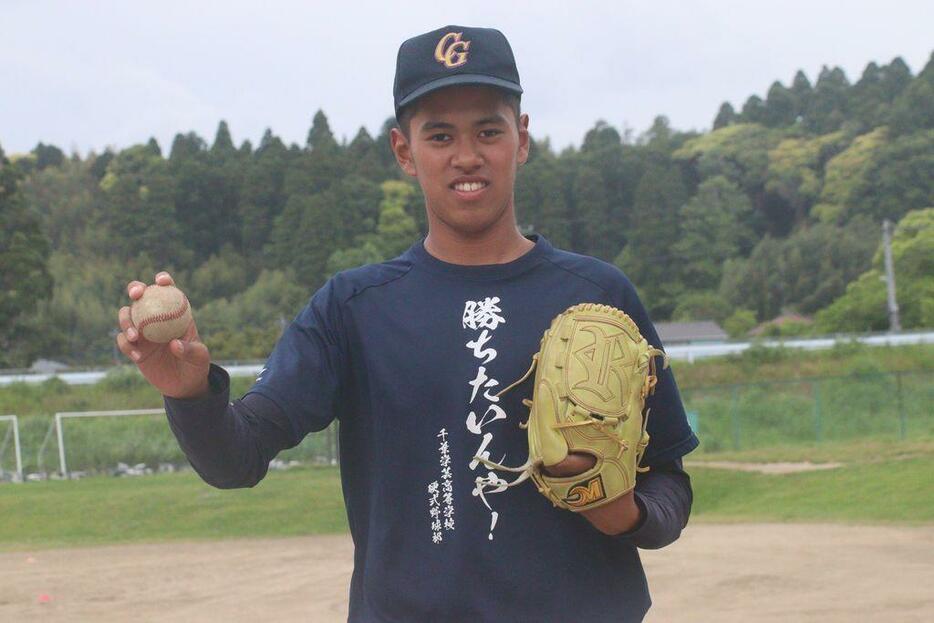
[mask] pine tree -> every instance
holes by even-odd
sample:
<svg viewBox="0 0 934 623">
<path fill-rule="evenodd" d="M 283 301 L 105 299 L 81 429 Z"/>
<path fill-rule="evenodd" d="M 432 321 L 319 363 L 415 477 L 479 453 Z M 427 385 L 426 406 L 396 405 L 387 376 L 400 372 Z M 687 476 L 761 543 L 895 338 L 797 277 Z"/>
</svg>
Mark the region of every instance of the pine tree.
<svg viewBox="0 0 934 623">
<path fill-rule="evenodd" d="M 615 262 L 640 289 L 642 300 L 654 318 L 669 318 L 684 287 L 671 267 L 674 259 L 672 249 L 679 237 L 680 209 L 688 197 L 678 166 L 667 163 L 649 164 L 639 183 L 635 196 L 634 212 L 636 216 L 626 235 L 629 241 Z"/>
<path fill-rule="evenodd" d="M 195 158 L 200 154 L 206 151 L 207 145 L 205 141 L 193 131 L 186 134 L 176 134 L 173 140 L 170 150 L 169 161 L 174 162 Z"/>
<path fill-rule="evenodd" d="M 672 247 L 678 259 L 671 263 L 679 267 L 680 276 L 687 287 L 694 290 L 708 290 L 716 288 L 720 284 L 723 262 L 732 257 L 748 254 L 755 241 L 755 235 L 750 225 L 752 206 L 747 196 L 734 184 L 721 175 L 703 181 L 695 195 L 679 210 L 681 235 Z"/>
<path fill-rule="evenodd" d="M 124 150 L 113 160 L 100 184 L 104 200 L 97 224 L 107 232 L 99 242 L 98 254 L 105 256 L 115 255 L 123 261 L 145 254 L 161 266 L 186 266 L 191 256 L 191 251 L 180 237 L 179 224 L 174 203 L 176 187 L 168 162 L 153 153 L 150 145 L 139 145 Z"/>
<path fill-rule="evenodd" d="M 306 143 L 307 148 L 312 151 L 323 152 L 335 151 L 338 147 L 337 143 L 329 126 L 327 118 L 323 111 L 319 109 L 313 117 L 312 126 L 309 131 Z"/>
<path fill-rule="evenodd" d="M 154 137 L 151 137 L 146 145 L 146 151 L 153 156 L 161 158 L 162 156 L 162 151 L 160 145 Z"/>
<path fill-rule="evenodd" d="M 385 170 L 384 165 L 380 157 L 378 146 L 365 128 L 361 127 L 356 135 L 349 145 L 346 154 L 348 170 L 375 183 L 379 183 L 388 178 L 392 178 L 392 173 Z"/>
<path fill-rule="evenodd" d="M 772 127 L 783 127 L 793 124 L 796 118 L 796 103 L 794 94 L 779 82 L 775 81 L 771 86 L 768 92 L 766 101 L 763 121 L 765 125 Z"/>
<path fill-rule="evenodd" d="M 902 135 L 923 130 L 934 129 L 934 53 L 932 53 L 927 64 L 918 75 L 904 90 L 893 103 L 891 114 L 891 126 L 894 134 Z"/>
<path fill-rule="evenodd" d="M 810 100 L 813 94 L 813 89 L 810 81 L 802 70 L 798 70 L 793 78 L 790 90 L 795 100 L 795 120 L 804 120 L 804 116 L 810 105 Z"/>
<path fill-rule="evenodd" d="M 342 231 L 340 207 L 333 193 L 324 192 L 311 195 L 294 194 L 289 197 L 281 214 L 276 218 L 266 252 L 274 267 L 293 269 L 300 284 L 310 289 L 316 289 L 323 284 L 328 259 L 332 252 L 341 247 L 340 235 Z"/>
<path fill-rule="evenodd" d="M 555 245 L 562 248 L 572 248 L 572 224 L 565 193 L 562 187 L 561 164 L 546 141 L 533 141 L 530 150 L 534 156 L 518 171 L 515 189 L 515 203 L 518 222 L 521 227 L 543 234 Z"/>
<path fill-rule="evenodd" d="M 222 119 L 219 123 L 211 150 L 214 154 L 229 155 L 236 151 L 228 126 L 227 122 Z"/>
<path fill-rule="evenodd" d="M 281 213 L 287 198 L 284 188 L 284 178 L 290 162 L 290 152 L 280 139 L 267 128 L 247 168 L 243 179 L 239 207 L 243 253 L 258 261 L 263 247 L 268 241 L 275 218 Z"/>
<path fill-rule="evenodd" d="M 729 102 L 724 102 L 720 107 L 717 115 L 713 123 L 713 129 L 716 130 L 727 126 L 735 122 L 737 116 L 733 107 Z"/>
<path fill-rule="evenodd" d="M 240 187 L 244 176 L 240 168 L 241 164 L 226 127 L 222 121 L 212 150 L 206 150 L 203 140 L 192 134 L 176 137 L 169 162 L 170 169 L 174 184 L 174 206 L 183 243 L 192 252 L 195 263 L 199 263 L 216 253 L 227 243 L 239 250 L 241 242 L 238 205 Z"/>
<path fill-rule="evenodd" d="M 611 262 L 626 242 L 626 232 L 632 207 L 632 196 L 642 168 L 634 172 L 618 131 L 604 121 L 599 121 L 586 134 L 580 150 L 578 170 L 571 188 L 575 201 L 582 239 L 577 250 Z M 664 126 L 658 125 L 660 135 Z"/>
<path fill-rule="evenodd" d="M 0 367 L 26 366 L 35 354 L 33 345 L 39 336 L 25 330 L 19 321 L 33 312 L 40 301 L 51 296 L 52 282 L 47 266 L 50 253 L 49 241 L 40 228 L 39 220 L 26 206 L 19 189 L 20 176 L 0 148 Z"/>
<path fill-rule="evenodd" d="M 901 57 L 895 57 L 888 66 L 882 67 L 882 83 L 886 101 L 894 101 L 912 82 L 912 74 L 909 67 Z M 934 58 L 934 52 L 931 57 Z"/>
<path fill-rule="evenodd" d="M 831 132 L 840 128 L 848 113 L 849 81 L 841 68 L 835 66 L 832 70 L 824 66 L 819 74 L 809 106 L 805 114 L 805 126 L 809 131 L 820 134 Z"/>
<path fill-rule="evenodd" d="M 41 171 L 48 167 L 58 167 L 62 165 L 65 159 L 64 153 L 57 147 L 53 145 L 46 145 L 40 142 L 32 151 L 36 159 L 36 170 Z"/>
<path fill-rule="evenodd" d="M 766 119 L 766 111 L 765 104 L 761 98 L 756 95 L 751 95 L 746 101 L 743 106 L 741 114 L 744 121 L 750 123 L 755 123 L 764 124 Z"/>
</svg>

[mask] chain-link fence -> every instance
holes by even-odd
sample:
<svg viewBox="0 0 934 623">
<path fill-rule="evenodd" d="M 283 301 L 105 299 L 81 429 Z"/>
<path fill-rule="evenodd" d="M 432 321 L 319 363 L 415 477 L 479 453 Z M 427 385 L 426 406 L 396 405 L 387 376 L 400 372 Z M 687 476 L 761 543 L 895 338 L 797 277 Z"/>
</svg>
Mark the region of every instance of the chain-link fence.
<svg viewBox="0 0 934 623">
<path fill-rule="evenodd" d="M 934 371 L 891 372 L 681 388 L 681 393 L 691 424 L 701 440 L 700 452 L 741 450 L 806 443 L 860 439 L 905 440 L 934 437 Z M 120 462 L 131 466 L 143 464 L 154 471 L 166 466 L 187 466 L 186 460 L 161 413 L 123 417 L 81 418 L 65 423 L 60 436 L 67 451 L 67 465 L 70 472 L 115 473 Z M 24 473 L 55 474 L 60 468 L 58 436 L 53 417 L 31 416 L 19 419 Z M 303 464 L 335 465 L 339 462 L 337 420 L 324 430 L 307 436 L 298 446 L 280 453 L 273 468 L 297 461 Z M 11 444 L 6 444 L 0 462 L 6 471 L 16 468 Z"/>
<path fill-rule="evenodd" d="M 700 452 L 748 449 L 808 442 L 837 441 L 864 438 L 895 440 L 915 439 L 934 436 L 934 371 L 890 372 L 709 386 L 681 389 L 682 397 L 692 425 L 701 440 Z"/>
</svg>

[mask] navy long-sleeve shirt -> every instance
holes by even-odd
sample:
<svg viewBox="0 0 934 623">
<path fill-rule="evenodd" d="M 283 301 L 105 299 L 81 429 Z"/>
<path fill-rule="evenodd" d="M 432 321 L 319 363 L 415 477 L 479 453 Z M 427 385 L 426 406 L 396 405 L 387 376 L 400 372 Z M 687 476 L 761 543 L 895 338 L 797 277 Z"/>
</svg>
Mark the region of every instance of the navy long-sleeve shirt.
<svg viewBox="0 0 934 623">
<path fill-rule="evenodd" d="M 517 426 L 527 413 L 520 401 L 531 392 L 526 383 L 499 398 L 497 391 L 523 374 L 553 316 L 580 302 L 606 303 L 627 311 L 651 345 L 662 345 L 630 282 L 617 268 L 595 259 L 558 250 L 538 235 L 533 250 L 509 264 L 470 266 L 448 264 L 429 255 L 420 241 L 397 259 L 340 273 L 329 281 L 286 330 L 253 387 L 241 399 L 230 402 L 228 375 L 216 365 L 210 369 L 211 392 L 195 400 L 165 399 L 170 425 L 192 465 L 207 483 L 223 488 L 251 486 L 261 481 L 273 456 L 339 417 L 342 485 L 355 551 L 355 568 L 350 589 L 350 621 L 639 621 L 652 603 L 636 548 L 658 548 L 674 541 L 687 522 L 693 497 L 680 458 L 699 443 L 688 426 L 671 370 L 660 370 L 655 394 L 648 399 L 650 444 L 641 463 L 653 469 L 638 477 L 634 499 L 643 511 L 641 523 L 631 532 L 611 537 L 598 532 L 582 516 L 556 509 L 532 487 L 477 486 L 477 476 L 495 476 L 472 457 L 485 456 L 500 463 L 522 464 L 528 449 L 525 432 Z"/>
</svg>

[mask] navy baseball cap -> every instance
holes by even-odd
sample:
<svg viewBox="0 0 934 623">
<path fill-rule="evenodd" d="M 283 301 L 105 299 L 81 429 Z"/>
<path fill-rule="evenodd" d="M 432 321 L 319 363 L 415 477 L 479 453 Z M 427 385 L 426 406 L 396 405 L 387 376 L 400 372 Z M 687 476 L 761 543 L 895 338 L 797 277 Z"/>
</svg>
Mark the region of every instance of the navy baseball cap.
<svg viewBox="0 0 934 623">
<path fill-rule="evenodd" d="M 496 87 L 518 95 L 523 93 L 512 49 L 506 38 L 500 30 L 449 25 L 445 27 L 411 38 L 402 43 L 398 52 L 394 88 L 395 113 L 398 117 L 401 108 L 422 96 L 439 89 L 456 85 L 484 85 Z"/>
</svg>

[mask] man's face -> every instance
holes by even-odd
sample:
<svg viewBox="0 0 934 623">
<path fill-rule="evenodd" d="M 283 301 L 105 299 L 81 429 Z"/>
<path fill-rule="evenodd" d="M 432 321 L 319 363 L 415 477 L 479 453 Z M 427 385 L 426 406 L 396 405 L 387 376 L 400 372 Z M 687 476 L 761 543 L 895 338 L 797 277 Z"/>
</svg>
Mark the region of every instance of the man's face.
<svg viewBox="0 0 934 623">
<path fill-rule="evenodd" d="M 529 146 L 528 115 L 523 114 L 517 123 L 514 111 L 495 89 L 479 86 L 459 86 L 442 89 L 423 97 L 409 123 L 409 139 L 396 129 L 392 130 L 391 143 L 399 164 L 407 174 L 417 178 L 426 199 L 430 227 L 448 227 L 461 235 L 476 235 L 508 219 L 512 225 L 514 183 L 518 166 L 527 160 Z"/>
</svg>

